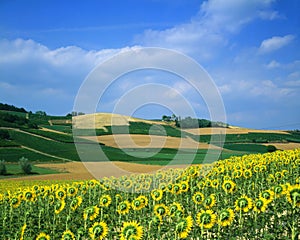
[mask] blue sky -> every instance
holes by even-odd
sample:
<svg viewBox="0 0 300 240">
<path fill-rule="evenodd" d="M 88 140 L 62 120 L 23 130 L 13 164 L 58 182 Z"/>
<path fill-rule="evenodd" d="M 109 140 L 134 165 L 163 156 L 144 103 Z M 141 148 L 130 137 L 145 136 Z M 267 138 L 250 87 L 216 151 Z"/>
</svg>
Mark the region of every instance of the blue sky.
<svg viewBox="0 0 300 240">
<path fill-rule="evenodd" d="M 177 50 L 191 57 L 204 67 L 214 81 L 223 99 L 226 112 L 227 122 L 233 125 L 256 128 L 300 129 L 299 95 L 300 91 L 300 2 L 296 0 L 211 0 L 202 1 L 190 0 L 174 0 L 84 1 L 42 1 L 0 0 L 0 101 L 22 107 L 32 111 L 43 110 L 50 114 L 64 115 L 72 111 L 75 97 L 81 84 L 92 69 L 100 63 L 120 52 L 140 47 L 159 47 Z M 111 112 L 117 100 L 133 88 L 147 82 L 164 84 L 179 92 L 194 106 L 199 117 L 209 118 L 209 112 L 200 96 L 196 96 L 193 89 L 182 79 L 159 72 L 145 71 L 122 77 L 109 88 L 99 104 L 99 111 Z M 179 114 L 185 116 L 184 106 L 180 110 L 180 100 L 171 97 L 169 107 L 150 105 L 139 109 L 134 113 L 136 117 L 159 118 L 164 112 L 171 113 L 175 102 Z M 126 113 L 125 107 L 121 113 Z"/>
</svg>

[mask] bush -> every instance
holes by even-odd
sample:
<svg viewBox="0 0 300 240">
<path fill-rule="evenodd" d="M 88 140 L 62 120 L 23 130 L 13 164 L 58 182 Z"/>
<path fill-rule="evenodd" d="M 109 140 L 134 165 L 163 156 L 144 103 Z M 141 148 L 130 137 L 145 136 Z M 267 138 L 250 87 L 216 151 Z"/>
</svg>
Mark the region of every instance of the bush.
<svg viewBox="0 0 300 240">
<path fill-rule="evenodd" d="M 27 158 L 22 157 L 22 158 L 19 159 L 19 163 L 22 171 L 26 174 L 30 174 L 32 170 L 32 167 Z"/>
<path fill-rule="evenodd" d="M 10 139 L 10 135 L 8 131 L 3 129 L 0 129 L 0 139 L 6 139 L 6 140 Z"/>
<path fill-rule="evenodd" d="M 6 175 L 7 173 L 6 167 L 4 161 L 5 160 L 0 160 L 0 175 Z"/>
<path fill-rule="evenodd" d="M 268 145 L 267 148 L 268 153 L 269 152 L 273 152 L 277 150 L 277 148 L 273 145 Z"/>
</svg>

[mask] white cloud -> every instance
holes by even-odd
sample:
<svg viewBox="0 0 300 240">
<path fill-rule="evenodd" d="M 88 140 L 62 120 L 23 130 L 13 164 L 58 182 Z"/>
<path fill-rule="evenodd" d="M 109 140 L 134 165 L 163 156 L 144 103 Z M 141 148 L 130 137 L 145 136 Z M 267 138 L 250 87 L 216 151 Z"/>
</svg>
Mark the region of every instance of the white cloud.
<svg viewBox="0 0 300 240">
<path fill-rule="evenodd" d="M 150 29 L 145 31 L 142 35 L 137 36 L 136 41 L 147 46 L 155 46 L 171 48 L 190 54 L 196 53 L 202 59 L 210 59 L 215 58 L 219 50 L 228 46 L 228 34 L 236 33 L 246 24 L 258 18 L 268 19 L 269 20 L 274 18 L 266 16 L 271 14 L 276 15 L 274 12 L 269 9 L 273 1 L 271 0 L 238 0 L 229 0 L 225 1 L 221 0 L 209 0 L 204 2 L 203 2 L 197 15 L 190 20 L 189 22 L 175 26 L 166 30 L 160 31 Z"/>
<path fill-rule="evenodd" d="M 70 111 L 73 105 L 72 101 L 82 83 L 88 74 L 97 64 L 122 51 L 128 51 L 127 47 L 120 49 L 106 49 L 98 51 L 87 51 L 81 48 L 74 46 L 63 47 L 55 49 L 51 49 L 32 40 L 17 39 L 15 40 L 8 40 L 2 39 L 0 42 L 0 80 L 0 93 L 3 102 L 6 99 L 14 99 L 15 102 L 10 102 L 13 104 L 20 104 L 17 102 L 26 102 L 28 109 L 35 110 L 38 104 L 44 103 L 43 109 L 50 109 L 53 114 L 57 114 L 56 109 L 60 108 L 60 113 L 65 111 Z"/>
<path fill-rule="evenodd" d="M 287 45 L 293 41 L 295 37 L 296 36 L 291 35 L 287 35 L 282 37 L 278 36 L 275 36 L 271 38 L 263 40 L 261 44 L 259 49 L 259 53 L 267 53 L 275 51 Z"/>
<path fill-rule="evenodd" d="M 281 64 L 275 60 L 273 60 L 267 64 L 266 67 L 269 69 L 277 68 L 281 66 Z"/>
</svg>

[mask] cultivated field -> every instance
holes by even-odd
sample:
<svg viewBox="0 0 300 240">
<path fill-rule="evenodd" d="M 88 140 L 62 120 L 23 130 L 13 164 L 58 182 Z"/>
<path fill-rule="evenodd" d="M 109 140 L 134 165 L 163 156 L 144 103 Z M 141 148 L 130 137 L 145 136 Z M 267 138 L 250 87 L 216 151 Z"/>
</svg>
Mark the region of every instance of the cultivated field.
<svg viewBox="0 0 300 240">
<path fill-rule="evenodd" d="M 109 135 L 93 137 L 89 136 L 84 136 L 83 138 L 101 143 L 111 147 L 122 148 L 171 148 L 176 149 L 180 148 L 193 149 L 206 149 L 210 148 L 214 149 L 218 149 L 220 148 L 212 144 L 210 145 L 206 143 L 197 142 L 189 137 L 183 138 L 165 136 L 147 135 L 131 134 L 122 134 L 118 135 Z"/>
</svg>

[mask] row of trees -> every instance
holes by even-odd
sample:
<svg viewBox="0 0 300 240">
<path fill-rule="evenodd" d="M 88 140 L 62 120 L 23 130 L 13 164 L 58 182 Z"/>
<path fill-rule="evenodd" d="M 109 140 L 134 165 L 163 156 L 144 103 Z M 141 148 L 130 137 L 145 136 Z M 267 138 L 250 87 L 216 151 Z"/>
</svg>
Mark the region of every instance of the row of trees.
<svg viewBox="0 0 300 240">
<path fill-rule="evenodd" d="M 23 108 L 19 108 L 12 105 L 11 105 L 0 103 L 0 110 L 10 111 L 19 112 L 27 113 L 27 111 Z"/>
<path fill-rule="evenodd" d="M 176 127 L 185 128 L 196 128 L 215 127 L 224 127 L 224 128 L 228 127 L 228 124 L 221 122 L 215 122 L 205 119 L 199 119 L 188 117 L 183 118 L 185 119 L 181 119 L 181 117 L 177 117 L 177 116 L 173 114 L 172 116 L 163 115 L 162 117 L 162 121 L 169 122 L 173 121 L 174 122 Z"/>
<path fill-rule="evenodd" d="M 21 169 L 22 172 L 26 174 L 31 174 L 32 172 L 32 166 L 27 158 L 23 157 L 22 156 L 19 160 L 19 165 Z M 4 160 L 0 160 L 0 175 L 6 175 L 7 173 L 7 169 L 5 163 L 5 161 Z"/>
</svg>

